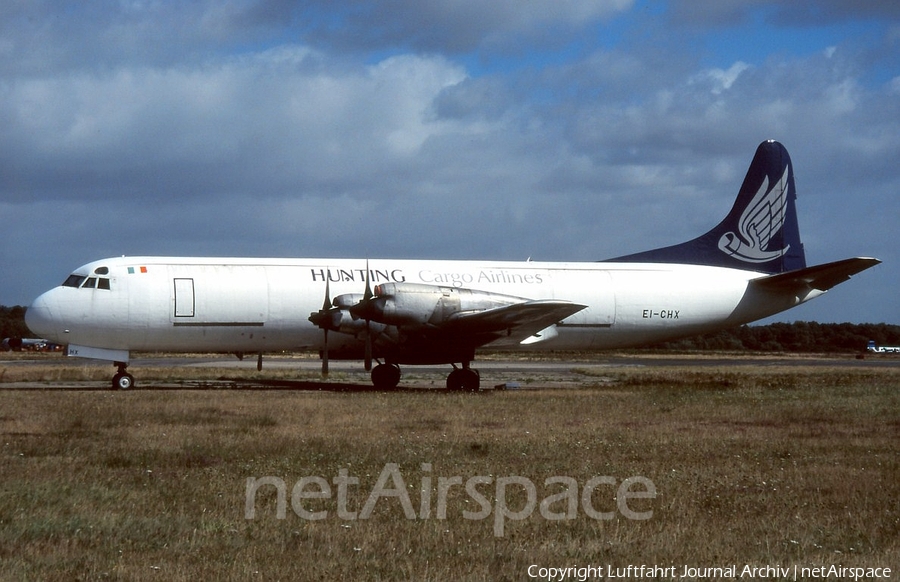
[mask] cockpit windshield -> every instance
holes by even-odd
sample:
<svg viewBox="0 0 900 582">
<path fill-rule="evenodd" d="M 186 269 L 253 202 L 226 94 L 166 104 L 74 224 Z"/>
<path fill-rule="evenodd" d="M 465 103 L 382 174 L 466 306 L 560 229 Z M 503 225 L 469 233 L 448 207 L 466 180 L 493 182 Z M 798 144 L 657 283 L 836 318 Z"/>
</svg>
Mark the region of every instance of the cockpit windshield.
<svg viewBox="0 0 900 582">
<path fill-rule="evenodd" d="M 110 279 L 105 277 L 88 277 L 76 274 L 72 274 L 63 282 L 62 286 L 67 287 L 87 289 L 94 289 L 111 290 Z M 106 268 L 98 268 L 95 272 L 99 273 L 102 269 L 105 275 L 108 271 Z"/>
</svg>

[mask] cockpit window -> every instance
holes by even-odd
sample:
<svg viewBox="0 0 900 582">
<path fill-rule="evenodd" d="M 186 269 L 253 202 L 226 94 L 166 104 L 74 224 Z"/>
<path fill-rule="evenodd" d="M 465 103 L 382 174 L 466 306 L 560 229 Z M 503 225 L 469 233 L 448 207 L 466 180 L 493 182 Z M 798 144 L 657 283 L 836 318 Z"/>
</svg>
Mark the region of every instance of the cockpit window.
<svg viewBox="0 0 900 582">
<path fill-rule="evenodd" d="M 61 286 L 88 289 L 95 289 L 109 290 L 111 289 L 110 280 L 109 278 L 101 277 L 88 277 L 72 274 L 65 281 Z"/>
<path fill-rule="evenodd" d="M 68 287 L 72 287 L 76 288 L 80 287 L 86 278 L 86 277 L 74 274 L 71 274 L 65 281 L 62 286 Z"/>
<path fill-rule="evenodd" d="M 94 270 L 94 274 L 101 275 L 106 275 L 110 272 L 109 271 L 108 267 L 102 266 L 100 267 L 99 267 Z"/>
</svg>

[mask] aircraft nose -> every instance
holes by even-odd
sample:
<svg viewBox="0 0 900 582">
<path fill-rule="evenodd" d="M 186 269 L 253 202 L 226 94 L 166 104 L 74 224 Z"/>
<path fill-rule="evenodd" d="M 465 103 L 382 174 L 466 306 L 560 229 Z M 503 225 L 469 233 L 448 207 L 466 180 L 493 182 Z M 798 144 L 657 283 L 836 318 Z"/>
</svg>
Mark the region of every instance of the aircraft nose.
<svg viewBox="0 0 900 582">
<path fill-rule="evenodd" d="M 52 340 L 57 342 L 64 343 L 61 338 L 63 334 L 64 330 L 60 328 L 60 323 L 57 318 L 59 314 L 59 304 L 53 289 L 41 295 L 35 299 L 25 312 L 25 322 L 27 326 L 32 332 L 40 337 Z"/>
</svg>

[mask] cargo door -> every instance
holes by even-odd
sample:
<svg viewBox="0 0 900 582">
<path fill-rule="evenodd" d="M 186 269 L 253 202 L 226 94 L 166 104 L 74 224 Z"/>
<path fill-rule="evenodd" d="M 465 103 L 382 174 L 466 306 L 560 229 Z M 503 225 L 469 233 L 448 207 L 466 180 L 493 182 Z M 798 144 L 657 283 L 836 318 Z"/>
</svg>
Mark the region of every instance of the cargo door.
<svg viewBox="0 0 900 582">
<path fill-rule="evenodd" d="M 174 316 L 177 318 L 189 318 L 194 317 L 195 313 L 194 281 L 192 278 L 174 278 L 174 289 L 175 299 Z"/>
</svg>

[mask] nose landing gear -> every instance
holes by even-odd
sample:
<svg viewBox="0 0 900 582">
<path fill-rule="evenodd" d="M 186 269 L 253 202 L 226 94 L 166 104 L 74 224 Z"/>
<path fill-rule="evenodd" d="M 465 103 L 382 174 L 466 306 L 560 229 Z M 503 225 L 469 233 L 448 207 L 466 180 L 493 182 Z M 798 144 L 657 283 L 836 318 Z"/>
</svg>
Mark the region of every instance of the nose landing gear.
<svg viewBox="0 0 900 582">
<path fill-rule="evenodd" d="M 125 390 L 133 388 L 135 384 L 134 376 L 126 372 L 127 366 L 128 364 L 124 362 L 116 362 L 114 363 L 117 367 L 117 373 L 113 376 L 111 389 L 116 390 Z"/>
</svg>

